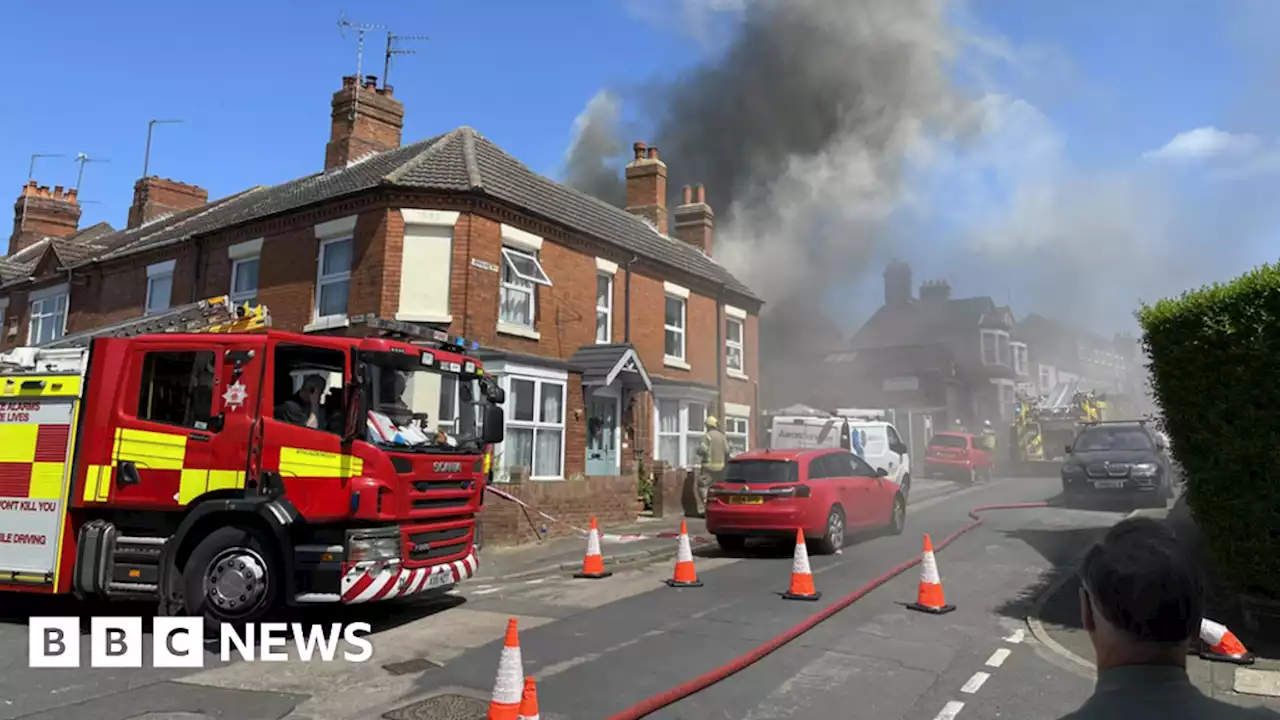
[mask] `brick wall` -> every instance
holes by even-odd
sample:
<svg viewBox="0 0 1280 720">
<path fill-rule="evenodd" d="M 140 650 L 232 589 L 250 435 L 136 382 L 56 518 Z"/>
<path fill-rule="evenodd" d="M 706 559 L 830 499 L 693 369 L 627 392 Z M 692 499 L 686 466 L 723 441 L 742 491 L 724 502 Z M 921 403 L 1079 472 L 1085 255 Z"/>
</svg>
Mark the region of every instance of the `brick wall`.
<svg viewBox="0 0 1280 720">
<path fill-rule="evenodd" d="M 523 482 L 503 483 L 499 488 L 541 511 L 558 519 L 559 523 L 547 521 L 530 511 L 529 516 L 538 530 L 547 529 L 544 539 L 578 535 L 569 525 L 587 528 L 593 514 L 605 533 L 611 527 L 635 522 L 639 511 L 636 480 L 632 477 L 593 477 L 588 479 L 559 482 Z M 537 542 L 537 534 L 519 505 L 489 492 L 480 514 L 483 524 L 485 545 L 510 545 Z"/>
</svg>

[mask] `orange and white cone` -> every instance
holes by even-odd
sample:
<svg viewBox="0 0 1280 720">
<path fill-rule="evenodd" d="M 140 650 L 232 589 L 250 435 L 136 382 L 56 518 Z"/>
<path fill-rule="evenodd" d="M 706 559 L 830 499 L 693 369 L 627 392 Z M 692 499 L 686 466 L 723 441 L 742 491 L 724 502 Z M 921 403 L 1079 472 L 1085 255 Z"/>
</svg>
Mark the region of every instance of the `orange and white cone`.
<svg viewBox="0 0 1280 720">
<path fill-rule="evenodd" d="M 1201 620 L 1200 637 L 1202 644 L 1199 654 L 1202 659 L 1234 663 L 1244 665 L 1254 664 L 1256 658 L 1226 626 L 1206 618 Z"/>
<path fill-rule="evenodd" d="M 524 678 L 524 683 L 523 692 L 518 713 L 517 720 L 540 720 L 535 680 L 532 676 Z"/>
<path fill-rule="evenodd" d="M 688 534 L 686 521 L 682 520 L 678 542 L 678 550 L 673 577 L 665 582 L 671 587 L 700 587 L 704 584 L 698 580 L 693 560 L 690 541 Z"/>
<path fill-rule="evenodd" d="M 781 596 L 785 599 L 815 601 L 821 598 L 821 593 L 816 590 L 811 570 L 803 531 L 798 528 L 789 590 Z"/>
<path fill-rule="evenodd" d="M 591 520 L 587 539 L 588 543 L 582 571 L 575 574 L 574 578 L 600 579 L 610 577 L 613 573 L 605 569 L 601 548 L 597 519 L 593 516 Z"/>
<path fill-rule="evenodd" d="M 946 604 L 945 597 L 930 536 L 925 533 L 923 541 L 923 550 L 920 564 L 921 570 L 921 578 L 919 584 L 917 601 L 906 606 L 912 609 L 933 614 L 944 614 L 955 610 L 955 606 Z"/>
<path fill-rule="evenodd" d="M 514 617 L 509 620 L 487 716 L 488 720 L 518 720 L 522 701 L 523 673 L 521 650 L 519 645 L 517 621 Z"/>
</svg>

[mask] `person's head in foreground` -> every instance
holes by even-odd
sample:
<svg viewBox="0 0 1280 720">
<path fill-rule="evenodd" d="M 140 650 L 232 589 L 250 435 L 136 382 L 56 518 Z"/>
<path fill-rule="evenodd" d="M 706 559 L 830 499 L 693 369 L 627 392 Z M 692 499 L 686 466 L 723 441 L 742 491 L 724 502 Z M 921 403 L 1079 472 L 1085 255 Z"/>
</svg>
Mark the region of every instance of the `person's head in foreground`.
<svg viewBox="0 0 1280 720">
<path fill-rule="evenodd" d="M 1082 621 L 1095 649 L 1098 670 L 1130 665 L 1170 665 L 1185 667 L 1189 644 L 1198 636 L 1203 610 L 1203 581 L 1196 567 L 1185 555 L 1171 530 L 1161 523 L 1147 518 L 1133 518 L 1118 523 L 1086 553 L 1079 571 L 1082 585 L 1080 596 Z"/>
</svg>

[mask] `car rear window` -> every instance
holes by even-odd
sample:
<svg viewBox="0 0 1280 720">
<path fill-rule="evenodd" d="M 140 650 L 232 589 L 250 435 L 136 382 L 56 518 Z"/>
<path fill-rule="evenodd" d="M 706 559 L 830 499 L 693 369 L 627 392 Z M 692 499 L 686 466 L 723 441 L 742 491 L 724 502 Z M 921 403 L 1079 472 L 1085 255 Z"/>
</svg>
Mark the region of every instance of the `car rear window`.
<svg viewBox="0 0 1280 720">
<path fill-rule="evenodd" d="M 929 446 L 939 447 L 966 448 L 968 441 L 967 437 L 951 435 L 934 435 L 929 442 Z"/>
<path fill-rule="evenodd" d="M 1099 427 L 1086 430 L 1081 433 L 1074 444 L 1074 449 L 1079 452 L 1092 452 L 1116 450 L 1137 451 L 1154 450 L 1154 444 L 1150 435 L 1146 430 L 1140 427 Z"/>
<path fill-rule="evenodd" d="M 773 460 L 733 460 L 726 464 L 725 482 L 737 482 L 753 484 L 766 483 L 789 483 L 798 481 L 798 465 L 795 461 Z"/>
</svg>

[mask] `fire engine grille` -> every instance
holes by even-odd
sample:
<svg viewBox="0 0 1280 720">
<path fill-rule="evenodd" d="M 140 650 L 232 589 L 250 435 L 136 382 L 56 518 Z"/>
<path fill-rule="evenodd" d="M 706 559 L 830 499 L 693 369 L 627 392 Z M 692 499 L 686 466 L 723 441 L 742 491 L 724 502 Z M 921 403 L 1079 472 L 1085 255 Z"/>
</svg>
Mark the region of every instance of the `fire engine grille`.
<svg viewBox="0 0 1280 720">
<path fill-rule="evenodd" d="M 1115 463 L 1105 462 L 1090 464 L 1087 468 L 1087 474 L 1091 477 L 1105 478 L 1108 477 L 1126 477 L 1129 472 L 1129 465 L 1126 463 Z"/>
<path fill-rule="evenodd" d="M 456 479 L 454 480 L 428 481 L 424 480 L 416 481 L 415 480 L 412 485 L 415 492 L 425 492 L 439 490 L 465 490 L 470 488 L 474 481 L 467 479 Z"/>
<path fill-rule="evenodd" d="M 434 510 L 465 507 L 471 498 L 465 497 L 458 498 L 415 498 L 412 502 L 412 506 L 414 510 Z"/>
<path fill-rule="evenodd" d="M 415 561 L 425 561 L 439 559 L 457 554 L 464 549 L 464 543 L 469 531 L 468 527 L 460 527 L 441 530 L 431 530 L 412 533 L 408 535 L 409 559 Z"/>
</svg>

